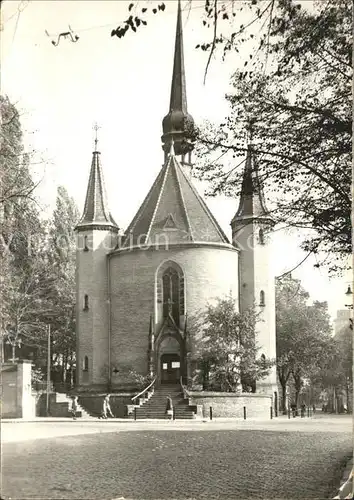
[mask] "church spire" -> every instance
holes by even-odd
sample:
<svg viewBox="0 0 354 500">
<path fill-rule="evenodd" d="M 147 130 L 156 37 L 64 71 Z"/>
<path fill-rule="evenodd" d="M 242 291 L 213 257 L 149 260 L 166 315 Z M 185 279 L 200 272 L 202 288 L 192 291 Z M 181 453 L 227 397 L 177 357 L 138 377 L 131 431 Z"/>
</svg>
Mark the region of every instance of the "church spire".
<svg viewBox="0 0 354 500">
<path fill-rule="evenodd" d="M 98 229 L 110 229 L 118 233 L 119 228 L 112 217 L 108 208 L 108 204 L 100 158 L 100 153 L 97 149 L 98 138 L 97 137 L 98 127 L 96 123 L 94 127 L 95 133 L 95 149 L 92 155 L 92 160 L 84 209 L 83 214 L 76 228 L 77 230 Z"/>
<path fill-rule="evenodd" d="M 163 118 L 163 134 L 162 139 L 164 151 L 168 154 L 172 137 L 174 139 L 176 155 L 184 155 L 191 152 L 194 146 L 193 141 L 193 136 L 195 132 L 194 120 L 187 110 L 187 101 L 186 82 L 184 61 L 183 40 L 182 14 L 181 9 L 181 2 L 179 0 L 178 5 L 176 31 L 173 70 L 170 100 L 170 106 L 169 113 Z"/>
<path fill-rule="evenodd" d="M 186 113 L 187 111 L 187 102 L 186 85 L 184 61 L 183 40 L 182 13 L 181 15 L 181 2 L 178 0 L 178 6 L 176 30 L 173 71 L 170 100 L 170 110 L 180 110 Z"/>
<path fill-rule="evenodd" d="M 263 217 L 270 218 L 265 203 L 263 189 L 258 176 L 258 167 L 255 155 L 253 140 L 253 134 L 252 125 L 250 125 L 247 132 L 247 152 L 241 190 L 239 206 L 237 211 L 232 221 L 232 224 L 235 220 Z"/>
</svg>

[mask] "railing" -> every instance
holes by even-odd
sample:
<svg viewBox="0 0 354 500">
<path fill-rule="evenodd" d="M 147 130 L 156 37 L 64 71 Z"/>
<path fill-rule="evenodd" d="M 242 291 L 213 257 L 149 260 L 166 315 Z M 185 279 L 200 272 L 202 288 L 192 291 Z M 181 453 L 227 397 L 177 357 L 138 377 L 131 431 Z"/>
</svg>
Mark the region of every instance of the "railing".
<svg viewBox="0 0 354 500">
<path fill-rule="evenodd" d="M 134 405 L 135 403 L 136 405 L 136 400 L 140 397 L 144 395 L 155 383 L 156 379 L 156 376 L 151 383 L 142 391 L 136 395 L 131 399 Z"/>
<path fill-rule="evenodd" d="M 180 383 L 183 393 L 184 398 L 188 398 L 189 396 L 186 386 L 183 383 L 183 379 L 181 375 L 180 379 Z"/>
</svg>

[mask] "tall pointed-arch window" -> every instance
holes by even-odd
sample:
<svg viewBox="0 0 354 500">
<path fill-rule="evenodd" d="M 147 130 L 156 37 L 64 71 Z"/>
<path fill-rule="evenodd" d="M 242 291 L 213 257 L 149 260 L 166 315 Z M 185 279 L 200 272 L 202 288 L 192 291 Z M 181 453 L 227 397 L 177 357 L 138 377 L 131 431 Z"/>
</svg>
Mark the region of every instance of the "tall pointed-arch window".
<svg viewBox="0 0 354 500">
<path fill-rule="evenodd" d="M 169 267 L 164 272 L 162 277 L 163 305 L 163 317 L 167 318 L 171 315 L 177 326 L 179 326 L 180 320 L 180 315 L 184 315 L 184 283 L 183 276 L 181 276 L 175 268 Z"/>
<path fill-rule="evenodd" d="M 260 293 L 260 306 L 265 306 L 265 294 L 263 290 L 261 290 Z"/>
<path fill-rule="evenodd" d="M 88 371 L 89 367 L 89 365 L 88 356 L 84 356 L 83 363 L 83 371 Z"/>
<path fill-rule="evenodd" d="M 266 244 L 265 243 L 264 235 L 264 231 L 261 227 L 259 230 L 259 243 L 262 245 Z"/>
</svg>

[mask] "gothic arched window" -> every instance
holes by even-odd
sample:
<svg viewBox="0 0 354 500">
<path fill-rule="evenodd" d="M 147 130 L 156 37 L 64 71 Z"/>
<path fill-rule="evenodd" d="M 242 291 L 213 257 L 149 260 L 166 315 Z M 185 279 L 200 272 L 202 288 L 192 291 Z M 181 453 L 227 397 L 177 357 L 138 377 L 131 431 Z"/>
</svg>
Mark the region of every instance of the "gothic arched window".
<svg viewBox="0 0 354 500">
<path fill-rule="evenodd" d="M 263 353 L 261 356 L 261 360 L 262 368 L 265 369 L 266 367 L 266 357 Z"/>
<path fill-rule="evenodd" d="M 265 294 L 263 290 L 260 293 L 260 306 L 265 306 Z"/>
<path fill-rule="evenodd" d="M 85 356 L 83 360 L 83 371 L 88 371 L 89 367 L 89 365 L 88 356 Z"/>
<path fill-rule="evenodd" d="M 261 229 L 259 229 L 259 242 L 262 246 L 263 245 L 265 244 L 264 235 L 264 231 L 261 227 Z"/>
<path fill-rule="evenodd" d="M 86 312 L 89 308 L 89 297 L 86 293 L 84 296 L 84 309 Z"/>
<path fill-rule="evenodd" d="M 163 317 L 167 318 L 171 315 L 177 326 L 179 326 L 180 316 L 184 314 L 184 281 L 183 276 L 181 276 L 175 268 L 171 267 L 165 270 L 162 276 L 163 313 Z"/>
</svg>

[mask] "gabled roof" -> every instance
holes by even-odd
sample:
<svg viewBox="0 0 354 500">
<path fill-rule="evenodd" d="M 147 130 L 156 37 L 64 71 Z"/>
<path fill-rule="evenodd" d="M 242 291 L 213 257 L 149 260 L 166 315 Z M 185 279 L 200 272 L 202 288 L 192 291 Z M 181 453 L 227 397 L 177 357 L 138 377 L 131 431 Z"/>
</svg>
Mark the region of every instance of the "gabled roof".
<svg viewBox="0 0 354 500">
<path fill-rule="evenodd" d="M 165 164 L 162 168 L 143 203 L 126 231 L 123 246 L 158 242 L 163 243 L 164 239 L 158 240 L 159 236 L 164 235 L 169 243 L 201 242 L 230 243 L 205 203 L 194 187 L 191 181 L 184 172 L 175 155 L 172 147 Z"/>
<path fill-rule="evenodd" d="M 86 197 L 83 214 L 76 228 L 77 230 L 84 229 L 93 226 L 95 227 L 110 228 L 118 231 L 118 226 L 109 212 L 107 198 L 100 159 L 100 152 L 94 150 L 93 154 L 91 167 Z"/>
<path fill-rule="evenodd" d="M 232 221 L 232 222 L 238 219 L 254 217 L 265 217 L 270 218 L 269 213 L 266 207 L 263 190 L 258 175 L 258 169 L 252 144 L 249 144 L 248 146 L 244 172 L 240 197 L 239 207 Z"/>
</svg>

